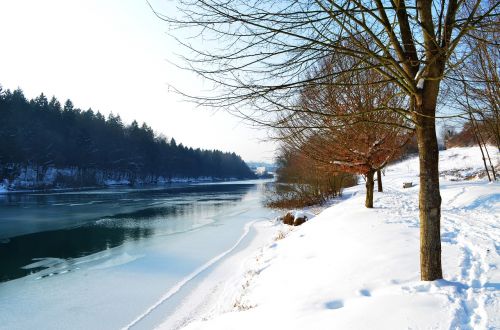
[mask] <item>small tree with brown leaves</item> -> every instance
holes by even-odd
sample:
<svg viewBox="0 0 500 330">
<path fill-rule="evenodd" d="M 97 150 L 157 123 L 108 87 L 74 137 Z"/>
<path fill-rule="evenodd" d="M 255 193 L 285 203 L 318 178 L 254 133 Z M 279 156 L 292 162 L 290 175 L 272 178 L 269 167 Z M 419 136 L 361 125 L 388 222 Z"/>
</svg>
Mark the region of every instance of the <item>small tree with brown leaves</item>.
<svg viewBox="0 0 500 330">
<path fill-rule="evenodd" d="M 313 72 L 312 76 L 322 75 L 324 78 L 304 88 L 300 101 L 303 108 L 314 115 L 301 115 L 296 114 L 281 119 L 287 128 L 278 130 L 281 141 L 290 149 L 298 150 L 316 162 L 334 171 L 365 175 L 366 179 L 366 207 L 373 208 L 374 174 L 400 155 L 404 146 L 413 133 L 410 121 L 406 120 L 392 109 L 405 107 L 405 101 L 395 85 L 377 83 L 381 77 L 361 71 L 348 72 L 343 68 L 353 63 L 347 57 L 333 58 L 324 62 Z M 335 76 L 334 72 L 339 71 L 339 67 L 343 74 Z"/>
</svg>

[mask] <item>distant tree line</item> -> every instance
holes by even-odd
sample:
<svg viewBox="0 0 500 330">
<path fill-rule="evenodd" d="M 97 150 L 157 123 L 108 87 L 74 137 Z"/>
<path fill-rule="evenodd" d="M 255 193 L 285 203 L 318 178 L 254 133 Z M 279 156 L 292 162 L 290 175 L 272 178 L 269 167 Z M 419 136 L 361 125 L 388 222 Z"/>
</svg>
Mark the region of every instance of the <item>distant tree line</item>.
<svg viewBox="0 0 500 330">
<path fill-rule="evenodd" d="M 488 128 L 484 122 L 477 122 L 467 121 L 462 124 L 461 129 L 459 125 L 453 126 L 444 126 L 443 131 L 443 142 L 446 149 L 457 147 L 469 147 L 473 146 L 478 145 L 478 132 L 481 137 L 481 141 L 484 140 L 490 147 L 494 148 L 496 142 L 494 136 L 492 136 L 488 130 Z"/>
<path fill-rule="evenodd" d="M 173 138 L 169 140 L 163 136 L 155 134 L 152 128 L 144 123 L 140 126 L 135 120 L 129 125 L 124 124 L 119 115 L 110 114 L 106 119 L 100 112 L 95 112 L 91 109 L 83 110 L 76 108 L 69 99 L 62 105 L 54 96 L 50 100 L 43 94 L 28 101 L 20 88 L 14 91 L 0 89 L 0 165 L 3 169 L 12 164 L 46 168 L 51 167 L 59 168 L 76 167 L 83 169 L 108 170 L 128 173 L 134 176 L 162 176 L 167 179 L 174 177 L 211 177 L 224 179 L 231 178 L 245 179 L 256 177 L 244 161 L 237 154 L 212 150 L 195 149 L 178 144 Z"/>
</svg>

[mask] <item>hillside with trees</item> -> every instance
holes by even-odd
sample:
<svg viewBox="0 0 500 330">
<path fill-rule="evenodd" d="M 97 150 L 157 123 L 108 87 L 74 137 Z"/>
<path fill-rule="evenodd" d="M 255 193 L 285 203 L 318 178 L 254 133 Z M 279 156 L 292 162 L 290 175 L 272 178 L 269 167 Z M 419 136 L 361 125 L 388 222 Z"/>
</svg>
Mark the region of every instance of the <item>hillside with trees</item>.
<svg viewBox="0 0 500 330">
<path fill-rule="evenodd" d="M 2 123 L 0 130 L 0 182 L 12 188 L 39 188 L 93 186 L 109 183 L 152 184 L 184 180 L 188 178 L 209 180 L 216 179 L 248 179 L 256 177 L 242 159 L 237 154 L 213 150 L 195 149 L 178 144 L 173 138 L 169 140 L 165 137 L 157 134 L 145 123 L 139 125 L 135 120 L 129 125 L 124 124 L 119 115 L 110 114 L 106 119 L 101 113 L 77 108 L 68 100 L 62 105 L 54 96 L 50 100 L 43 94 L 29 101 L 20 89 L 13 91 L 0 89 L 0 116 Z"/>
<path fill-rule="evenodd" d="M 277 5 L 269 2 L 226 1 L 214 0 L 201 1 L 179 0 L 180 13 L 157 15 L 189 36 L 202 39 L 204 43 L 180 43 L 186 51 L 181 66 L 212 82 L 214 86 L 207 95 L 192 95 L 192 99 L 201 105 L 222 108 L 258 125 L 287 131 L 296 117 L 327 117 L 346 120 L 345 127 L 356 125 L 363 120 L 364 113 L 324 113 L 324 108 L 306 107 L 299 100 L 303 91 L 312 85 L 325 85 L 325 78 L 340 78 L 338 85 L 363 90 L 366 86 L 362 80 L 348 79 L 343 81 L 342 77 L 357 72 L 376 76 L 370 85 L 382 90 L 385 85 L 395 89 L 394 95 L 403 98 L 404 104 L 393 104 L 393 98 L 365 102 L 373 112 L 391 113 L 410 125 L 415 134 L 419 153 L 419 214 L 421 234 L 420 259 L 420 272 L 422 281 L 431 281 L 443 278 L 441 258 L 441 199 L 439 181 L 439 148 L 436 133 L 436 119 L 464 115 L 464 106 L 468 111 L 493 105 L 493 125 L 498 122 L 498 66 L 495 58 L 485 56 L 498 51 L 499 1 L 417 1 L 415 5 L 402 1 L 293 1 Z M 349 65 L 336 67 L 331 73 L 310 74 L 333 55 L 349 59 Z M 326 123 L 308 124 L 298 127 L 298 131 L 313 135 L 315 130 L 330 126 L 329 119 Z M 481 95 L 481 100 L 471 103 L 471 97 Z M 383 122 L 372 127 L 375 132 L 382 125 L 391 124 Z M 453 91 L 460 91 L 461 98 L 453 97 Z M 383 163 L 376 162 L 372 169 L 382 167 Z M 453 113 L 442 116 L 445 108 Z M 333 99 L 343 94 L 328 94 Z"/>
</svg>

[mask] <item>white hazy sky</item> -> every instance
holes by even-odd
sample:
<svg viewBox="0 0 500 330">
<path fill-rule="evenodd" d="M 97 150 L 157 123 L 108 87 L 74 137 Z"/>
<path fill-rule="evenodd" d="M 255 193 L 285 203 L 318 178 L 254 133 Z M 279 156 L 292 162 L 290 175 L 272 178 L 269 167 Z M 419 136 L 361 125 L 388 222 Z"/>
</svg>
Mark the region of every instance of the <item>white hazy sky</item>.
<svg viewBox="0 0 500 330">
<path fill-rule="evenodd" d="M 29 99 L 42 93 L 50 97 L 54 95 L 62 102 L 69 98 L 78 108 L 98 110 L 105 115 L 111 112 L 120 114 L 125 123 L 130 123 L 133 119 L 148 123 L 154 130 L 189 146 L 237 152 L 246 160 L 273 160 L 274 144 L 263 141 L 267 132 L 251 128 L 240 120 L 222 111 L 215 112 L 205 109 L 196 108 L 193 104 L 183 101 L 180 96 L 168 90 L 168 84 L 192 90 L 203 89 L 203 82 L 192 74 L 178 69 L 167 61 L 177 60 L 175 54 L 180 52 L 179 46 L 168 34 L 168 25 L 155 17 L 145 0 L 0 0 L 0 83 L 4 88 L 14 89 L 20 86 Z M 173 0 L 156 0 L 151 3 L 158 10 L 164 13 L 175 8 Z"/>
</svg>

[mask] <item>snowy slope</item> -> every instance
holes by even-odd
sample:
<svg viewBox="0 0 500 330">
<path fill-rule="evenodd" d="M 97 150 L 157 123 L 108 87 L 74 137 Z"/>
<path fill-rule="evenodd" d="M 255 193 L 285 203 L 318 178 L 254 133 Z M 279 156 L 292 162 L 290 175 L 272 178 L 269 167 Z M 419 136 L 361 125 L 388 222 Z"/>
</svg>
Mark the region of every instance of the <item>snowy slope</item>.
<svg viewBox="0 0 500 330">
<path fill-rule="evenodd" d="M 418 159 L 411 159 L 389 167 L 384 178 L 384 192 L 375 194 L 374 209 L 364 209 L 364 190 L 362 185 L 346 190 L 345 195 L 351 197 L 330 207 L 301 227 L 296 227 L 283 239 L 277 240 L 255 254 L 250 262 L 245 260 L 248 270 L 238 285 L 231 281 L 226 290 L 237 292 L 235 301 L 218 302 L 217 312 L 207 313 L 188 325 L 186 329 L 445 329 L 500 329 L 500 212 L 500 183 L 487 183 L 484 179 L 460 180 L 461 176 L 477 173 L 483 167 L 478 148 L 457 148 L 442 152 L 440 156 L 442 206 L 442 237 L 444 280 L 423 283 L 419 279 L 418 167 Z M 411 181 L 418 186 L 402 190 L 402 182 Z M 495 152 L 495 162 L 499 164 L 499 154 Z M 225 303 L 226 309 L 219 307 Z"/>
</svg>

